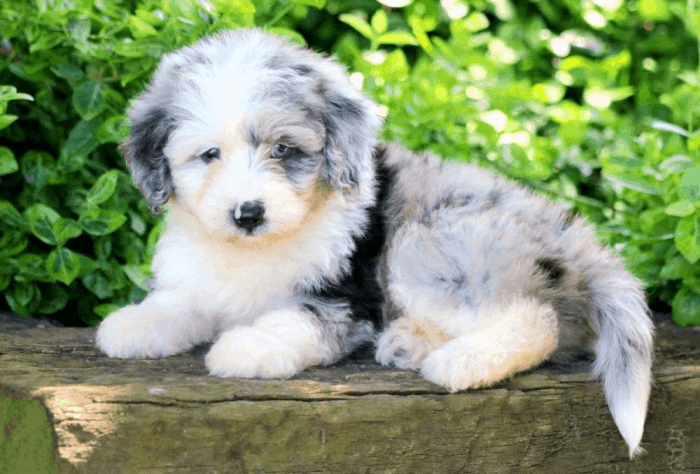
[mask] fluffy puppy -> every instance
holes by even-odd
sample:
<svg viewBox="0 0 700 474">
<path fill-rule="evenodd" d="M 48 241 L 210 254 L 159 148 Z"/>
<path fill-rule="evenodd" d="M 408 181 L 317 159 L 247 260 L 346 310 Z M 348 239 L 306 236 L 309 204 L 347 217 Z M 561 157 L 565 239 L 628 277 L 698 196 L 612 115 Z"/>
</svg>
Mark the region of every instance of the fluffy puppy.
<svg viewBox="0 0 700 474">
<path fill-rule="evenodd" d="M 487 385 L 583 346 L 588 326 L 596 333 L 594 375 L 601 378 L 610 410 L 633 456 L 639 452 L 651 381 L 652 326 L 640 283 L 624 271 L 621 262 L 596 244 L 590 227 L 521 187 L 472 166 L 441 162 L 435 157 L 376 143 L 374 133 L 380 124 L 369 101 L 350 85 L 344 70 L 334 62 L 257 31 L 227 32 L 165 56 L 151 83 L 129 110 L 133 131 L 123 149 L 136 183 L 155 212 L 168 201 L 172 203 L 153 263 L 154 289 L 142 303 L 123 308 L 108 317 L 97 330 L 97 346 L 110 357 L 165 357 L 206 341 L 215 341 L 204 362 L 212 375 L 224 377 L 288 377 L 313 364 L 330 364 L 367 342 L 375 342 L 379 363 L 415 370 L 427 379 L 454 391 Z"/>
</svg>

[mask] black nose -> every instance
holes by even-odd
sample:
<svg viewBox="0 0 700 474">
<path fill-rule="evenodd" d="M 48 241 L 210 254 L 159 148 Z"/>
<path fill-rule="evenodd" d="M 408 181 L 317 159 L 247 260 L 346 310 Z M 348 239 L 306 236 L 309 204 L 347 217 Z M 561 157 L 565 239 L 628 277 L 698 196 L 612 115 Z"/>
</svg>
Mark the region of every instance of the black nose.
<svg viewBox="0 0 700 474">
<path fill-rule="evenodd" d="M 263 204 L 259 201 L 246 201 L 231 212 L 234 221 L 236 225 L 250 232 L 262 223 L 265 210 Z"/>
</svg>

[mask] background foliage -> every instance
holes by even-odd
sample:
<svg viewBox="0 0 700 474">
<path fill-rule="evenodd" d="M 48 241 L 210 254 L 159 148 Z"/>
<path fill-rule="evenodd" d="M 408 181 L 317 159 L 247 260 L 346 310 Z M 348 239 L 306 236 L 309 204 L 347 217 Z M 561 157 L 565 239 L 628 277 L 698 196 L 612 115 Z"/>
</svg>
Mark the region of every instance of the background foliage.
<svg viewBox="0 0 700 474">
<path fill-rule="evenodd" d="M 3 0 L 0 10 L 0 284 L 4 297 L 0 307 L 21 314 L 50 314 L 68 324 L 94 324 L 114 309 L 146 295 L 149 264 L 160 228 L 132 183 L 116 145 L 130 133 L 124 118 L 125 106 L 143 89 L 162 54 L 222 29 L 259 26 L 340 58 L 353 73 L 352 80 L 376 101 L 385 120 L 382 138 L 416 150 L 429 150 L 447 158 L 475 162 L 516 180 L 582 214 L 597 226 L 601 241 L 624 257 L 629 269 L 644 281 L 654 308 L 671 307 L 678 324 L 700 324 L 700 131 L 700 78 L 698 71 L 700 8 L 691 0 L 381 0 L 145 0 Z"/>
</svg>

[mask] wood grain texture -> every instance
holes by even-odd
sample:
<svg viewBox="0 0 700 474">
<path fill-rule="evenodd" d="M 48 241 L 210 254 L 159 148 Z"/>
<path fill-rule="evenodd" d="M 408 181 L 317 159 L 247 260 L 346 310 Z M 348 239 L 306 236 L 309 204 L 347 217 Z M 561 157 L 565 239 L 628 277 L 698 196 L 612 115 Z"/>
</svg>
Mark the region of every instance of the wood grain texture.
<svg viewBox="0 0 700 474">
<path fill-rule="evenodd" d="M 0 424 L 16 438 L 19 419 L 3 420 L 4 409 L 22 401 L 36 400 L 45 407 L 54 445 L 27 437 L 24 444 L 40 442 L 36 449 L 50 449 L 60 473 L 284 473 L 289 472 L 376 473 L 521 473 L 700 473 L 700 330 L 675 328 L 665 317 L 658 316 L 654 387 L 642 445 L 649 452 L 629 462 L 626 447 L 611 418 L 600 387 L 587 376 L 585 363 L 566 372 L 556 367 L 544 367 L 486 389 L 451 394 L 409 372 L 382 368 L 369 359 L 348 360 L 331 367 L 313 367 L 288 380 L 215 379 L 207 376 L 203 362 L 206 345 L 167 359 L 120 360 L 103 357 L 93 346 L 94 329 L 36 327 L 37 320 L 0 317 Z M 10 466 L 8 456 L 21 451 L 9 449 L 0 455 L 0 466 Z"/>
</svg>

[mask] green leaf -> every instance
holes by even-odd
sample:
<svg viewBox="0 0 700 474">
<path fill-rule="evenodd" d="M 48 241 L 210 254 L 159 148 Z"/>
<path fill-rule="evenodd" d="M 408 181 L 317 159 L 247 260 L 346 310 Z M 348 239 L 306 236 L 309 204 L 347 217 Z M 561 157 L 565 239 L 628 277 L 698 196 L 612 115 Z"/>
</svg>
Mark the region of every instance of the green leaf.
<svg viewBox="0 0 700 474">
<path fill-rule="evenodd" d="M 600 109 L 606 109 L 614 102 L 626 99 L 634 94 L 634 89 L 630 86 L 624 87 L 610 89 L 601 89 L 593 88 L 584 90 L 584 101 L 593 107 Z"/>
<path fill-rule="evenodd" d="M 148 55 L 147 51 L 140 45 L 130 41 L 123 41 L 113 46 L 113 51 L 118 55 L 123 56 L 129 58 L 140 58 Z M 144 72 L 142 71 L 134 71 L 135 74 L 140 75 Z M 124 84 L 123 79 L 121 84 Z"/>
<path fill-rule="evenodd" d="M 700 258 L 700 217 L 696 216 L 690 216 L 680 220 L 676 228 L 675 241 L 675 246 L 680 252 L 690 263 L 695 264 Z"/>
<path fill-rule="evenodd" d="M 576 128 L 580 130 L 589 120 L 587 120 L 584 108 L 568 100 L 564 100 L 547 109 L 549 116 L 555 121 L 561 123 L 575 122 Z"/>
<path fill-rule="evenodd" d="M 228 27 L 243 28 L 255 26 L 256 5 L 252 2 L 248 0 L 217 0 L 212 3 L 214 3 L 220 19 L 225 18 L 225 23 Z"/>
<path fill-rule="evenodd" d="M 378 9 L 372 17 L 371 22 L 371 26 L 374 31 L 375 32 L 380 34 L 385 32 L 388 27 L 388 18 L 386 14 L 383 9 Z"/>
<path fill-rule="evenodd" d="M 17 261 L 20 267 L 20 272 L 17 278 L 22 278 L 26 281 L 32 281 L 51 282 L 55 281 L 48 273 L 46 269 L 46 257 L 37 254 L 25 253 L 18 257 Z"/>
<path fill-rule="evenodd" d="M 15 172 L 19 170 L 19 166 L 11 149 L 4 147 L 0 147 L 0 176 L 10 174 Z"/>
<path fill-rule="evenodd" d="M 106 88 L 102 93 L 102 97 L 106 105 L 110 108 L 118 113 L 120 118 L 123 119 L 122 112 L 127 104 L 126 100 L 122 94 L 111 88 Z"/>
<path fill-rule="evenodd" d="M 388 7 L 393 8 L 401 8 L 406 6 L 412 3 L 414 1 L 412 0 L 378 0 L 379 2 L 380 3 Z"/>
<path fill-rule="evenodd" d="M 21 157 L 21 166 L 22 174 L 27 182 L 36 188 L 41 189 L 47 184 L 62 184 L 62 179 L 57 172 L 53 157 L 47 152 L 36 150 L 29 150 Z"/>
<path fill-rule="evenodd" d="M 299 33 L 295 31 L 288 28 L 280 27 L 270 27 L 265 30 L 271 34 L 282 37 L 287 38 L 298 45 L 304 47 L 308 46 L 303 36 Z"/>
<path fill-rule="evenodd" d="M 69 300 L 68 292 L 63 288 L 57 285 L 48 285 L 41 295 L 41 300 L 34 311 L 41 314 L 52 315 L 65 308 Z"/>
<path fill-rule="evenodd" d="M 88 192 L 85 198 L 86 202 L 85 201 L 86 206 L 92 207 L 107 201 L 113 194 L 116 188 L 119 174 L 118 170 L 110 170 L 99 177 L 98 179 Z"/>
<path fill-rule="evenodd" d="M 644 173 L 644 165 L 642 161 L 635 156 L 620 156 L 614 155 L 605 158 L 601 158 L 601 162 L 605 178 L 623 187 L 647 194 L 654 195 L 662 194 L 661 184 L 654 178 Z"/>
<path fill-rule="evenodd" d="M 686 274 L 683 278 L 683 284 L 690 288 L 694 293 L 700 294 L 700 276 L 690 275 Z"/>
<path fill-rule="evenodd" d="M 96 271 L 84 275 L 81 280 L 85 287 L 99 298 L 102 299 L 113 297 L 114 292 L 110 285 L 110 280 L 104 276 L 102 272 Z"/>
<path fill-rule="evenodd" d="M 0 115 L 0 130 L 1 130 L 7 127 L 15 121 L 16 121 L 18 117 L 14 115 L 9 115 L 5 114 L 7 115 Z"/>
<path fill-rule="evenodd" d="M 32 101 L 34 100 L 32 96 L 28 94 L 24 93 L 18 93 L 16 88 L 13 86 L 4 85 L 0 85 L 0 102 L 4 102 L 14 100 L 28 100 Z"/>
<path fill-rule="evenodd" d="M 62 35 L 48 33 L 44 35 L 37 41 L 32 43 L 29 48 L 29 53 L 35 53 L 52 49 L 62 43 L 64 39 Z"/>
<path fill-rule="evenodd" d="M 164 0 L 160 3 L 165 13 L 173 15 L 177 17 L 192 18 L 196 11 L 195 7 L 196 3 L 188 0 Z"/>
<path fill-rule="evenodd" d="M 688 272 L 690 265 L 684 257 L 680 255 L 676 255 L 665 263 L 659 274 L 659 278 L 663 280 L 678 280 L 683 278 Z"/>
<path fill-rule="evenodd" d="M 53 223 L 60 218 L 60 215 L 53 209 L 43 204 L 35 204 L 24 212 L 29 221 L 29 226 L 31 231 L 37 238 L 50 245 L 57 245 L 57 241 L 53 233 Z"/>
<path fill-rule="evenodd" d="M 19 283 L 19 282 L 14 285 L 14 296 L 17 303 L 22 306 L 26 306 L 36 297 L 40 297 L 40 293 L 36 284 L 25 282 L 27 283 Z"/>
<path fill-rule="evenodd" d="M 120 309 L 120 306 L 113 304 L 104 304 L 93 307 L 93 311 L 98 315 L 104 319 L 105 318 L 112 313 Z"/>
<path fill-rule="evenodd" d="M 666 207 L 665 213 L 673 216 L 684 217 L 692 215 L 696 211 L 693 203 L 687 200 L 681 200 L 683 201 L 678 201 Z"/>
<path fill-rule="evenodd" d="M 407 32 L 392 32 L 383 34 L 376 38 L 376 41 L 381 44 L 408 45 L 416 45 L 418 44 L 415 37 L 411 34 Z"/>
<path fill-rule="evenodd" d="M 124 117 L 120 115 L 115 115 L 108 118 L 101 124 L 96 132 L 96 139 L 101 143 L 115 142 L 119 143 L 127 139 L 130 133 L 130 128 L 128 121 L 124 120 Z"/>
<path fill-rule="evenodd" d="M 693 292 L 688 286 L 683 286 L 673 299 L 672 306 L 673 320 L 679 325 L 683 327 L 687 326 L 700 324 L 700 294 Z"/>
<path fill-rule="evenodd" d="M 688 148 L 690 151 L 694 151 L 700 148 L 700 132 L 695 132 L 689 137 L 688 142 Z"/>
<path fill-rule="evenodd" d="M 146 224 L 139 214 L 135 212 L 129 211 L 129 216 L 131 219 L 131 229 L 139 235 L 142 236 L 145 234 L 146 228 Z"/>
<path fill-rule="evenodd" d="M 124 265 L 122 268 L 125 273 L 129 279 L 136 285 L 140 288 L 146 291 L 150 291 L 148 284 L 150 280 L 153 276 L 149 270 L 147 265 Z"/>
<path fill-rule="evenodd" d="M 79 257 L 75 253 L 68 249 L 62 248 L 57 248 L 50 253 L 46 262 L 46 267 L 47 271 L 50 276 L 66 285 L 70 285 L 79 275 L 81 270 Z"/>
<path fill-rule="evenodd" d="M 8 288 L 10 284 L 13 280 L 11 274 L 7 273 L 0 273 L 0 291 L 3 291 Z"/>
<path fill-rule="evenodd" d="M 74 81 L 78 81 L 83 78 L 84 74 L 82 70 L 70 63 L 65 62 L 51 67 L 51 71 L 57 76 L 69 80 Z"/>
<path fill-rule="evenodd" d="M 115 210 L 108 210 L 104 209 L 90 208 L 81 214 L 79 221 L 80 226 L 87 232 L 92 235 L 104 235 L 112 233 L 120 227 L 126 222 L 127 218 L 122 212 Z"/>
<path fill-rule="evenodd" d="M 14 294 L 18 291 L 17 286 L 21 284 L 15 281 L 10 291 L 4 291 L 5 298 L 12 312 L 21 315 L 29 315 L 30 312 L 25 305 L 20 304 Z"/>
<path fill-rule="evenodd" d="M 685 198 L 692 201 L 700 199 L 700 165 L 687 170 L 682 177 L 679 188 L 681 197 Z"/>
<path fill-rule="evenodd" d="M 82 230 L 75 220 L 64 218 L 58 218 L 53 224 L 53 233 L 57 241 L 57 245 L 61 246 L 70 239 L 78 237 L 82 234 Z"/>
<path fill-rule="evenodd" d="M 103 99 L 102 93 L 108 88 L 106 84 L 96 81 L 92 81 L 78 85 L 74 89 L 72 102 L 75 109 L 85 120 L 90 120 L 98 115 L 106 109 L 106 104 Z"/>
<path fill-rule="evenodd" d="M 477 32 L 488 28 L 490 24 L 488 19 L 482 12 L 475 11 L 468 15 L 466 19 L 464 20 L 464 24 L 469 32 Z"/>
<path fill-rule="evenodd" d="M 659 169 L 664 172 L 669 174 L 682 172 L 689 168 L 693 164 L 693 160 L 687 156 L 683 155 L 675 155 L 668 158 L 659 164 Z"/>
<path fill-rule="evenodd" d="M 563 98 L 567 88 L 560 83 L 551 81 L 551 82 L 537 84 L 532 87 L 532 93 L 536 99 L 543 103 L 557 103 Z"/>
<path fill-rule="evenodd" d="M 112 244 L 110 236 L 104 236 L 93 239 L 93 243 L 94 251 L 97 256 L 99 260 L 107 260 L 111 253 L 112 249 Z"/>
<path fill-rule="evenodd" d="M 155 250 L 156 245 L 158 241 L 162 235 L 165 231 L 166 227 L 165 221 L 161 219 L 157 223 L 154 227 L 149 233 L 146 244 L 150 252 L 151 249 Z"/>
<path fill-rule="evenodd" d="M 134 38 L 142 38 L 157 35 L 157 31 L 149 24 L 135 16 L 131 16 L 127 22 L 129 29 L 131 33 Z"/>
<path fill-rule="evenodd" d="M 95 119 L 88 121 L 82 121 L 77 124 L 70 133 L 67 141 L 63 148 L 63 157 L 67 162 L 70 171 L 74 171 L 80 168 L 84 162 L 84 158 L 99 145 L 96 135 L 99 124 Z"/>
<path fill-rule="evenodd" d="M 302 5 L 309 6 L 319 9 L 320 9 L 324 8 L 326 1 L 327 0 L 292 0 L 294 1 L 294 3 Z"/>
<path fill-rule="evenodd" d="M 9 201 L 2 200 L 0 203 L 0 221 L 7 225 L 18 228 L 23 229 L 28 229 L 28 222 L 16 209 Z"/>
<path fill-rule="evenodd" d="M 5 233 L 0 238 L 0 258 L 3 259 L 17 255 L 24 251 L 28 245 L 29 241 L 27 235 L 21 232 L 13 230 L 3 232 Z"/>
<path fill-rule="evenodd" d="M 349 14 L 343 14 L 339 16 L 340 20 L 353 28 L 357 31 L 363 36 L 369 39 L 374 39 L 374 33 L 370 25 L 363 19 L 357 16 Z"/>
<path fill-rule="evenodd" d="M 689 133 L 684 129 L 676 125 L 670 123 L 656 120 L 652 122 L 651 127 L 658 130 L 668 131 L 674 133 L 687 137 L 689 136 Z"/>
<path fill-rule="evenodd" d="M 91 26 L 91 22 L 89 18 L 82 18 L 69 22 L 69 30 L 71 35 L 75 41 L 83 43 L 87 41 L 88 35 L 89 37 Z"/>
<path fill-rule="evenodd" d="M 668 4 L 665 0 L 637 0 L 637 9 L 640 15 L 644 18 L 651 21 L 664 21 L 670 19 L 671 13 Z"/>
</svg>

